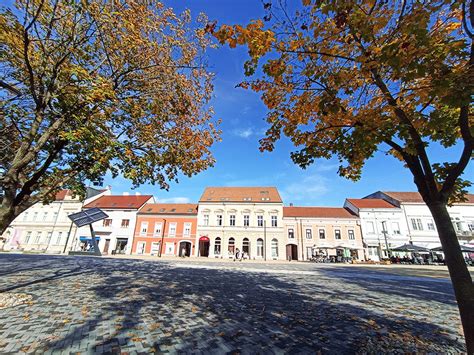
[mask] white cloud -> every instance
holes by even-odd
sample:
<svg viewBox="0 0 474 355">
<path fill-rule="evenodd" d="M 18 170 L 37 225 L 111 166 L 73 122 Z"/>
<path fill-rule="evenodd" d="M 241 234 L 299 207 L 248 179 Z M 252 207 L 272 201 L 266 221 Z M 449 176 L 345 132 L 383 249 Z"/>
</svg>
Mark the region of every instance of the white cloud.
<svg viewBox="0 0 474 355">
<path fill-rule="evenodd" d="M 158 198 L 157 201 L 159 203 L 189 203 L 191 202 L 189 198 L 187 197 L 172 197 L 168 198 L 161 198 L 163 199 Z"/>
<path fill-rule="evenodd" d="M 323 196 L 330 191 L 329 186 L 329 179 L 317 173 L 313 173 L 304 177 L 299 181 L 293 182 L 283 187 L 280 192 L 285 203 L 291 203 L 308 200 L 313 200 Z"/>
<path fill-rule="evenodd" d="M 254 133 L 252 128 L 248 128 L 244 129 L 237 129 L 232 132 L 235 135 L 241 138 L 247 139 L 247 138 L 251 137 Z"/>
</svg>

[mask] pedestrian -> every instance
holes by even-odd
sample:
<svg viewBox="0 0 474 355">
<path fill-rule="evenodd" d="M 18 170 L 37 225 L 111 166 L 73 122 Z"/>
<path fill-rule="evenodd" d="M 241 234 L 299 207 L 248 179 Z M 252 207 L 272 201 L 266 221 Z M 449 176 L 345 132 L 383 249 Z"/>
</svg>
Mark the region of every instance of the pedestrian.
<svg viewBox="0 0 474 355">
<path fill-rule="evenodd" d="M 234 257 L 234 261 L 239 259 L 240 257 L 240 251 L 237 247 Z"/>
</svg>

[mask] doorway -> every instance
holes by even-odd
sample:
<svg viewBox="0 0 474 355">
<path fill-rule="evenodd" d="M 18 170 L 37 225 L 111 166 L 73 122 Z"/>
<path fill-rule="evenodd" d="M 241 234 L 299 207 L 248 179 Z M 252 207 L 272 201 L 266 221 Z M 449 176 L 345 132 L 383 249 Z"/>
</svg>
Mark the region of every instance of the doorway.
<svg viewBox="0 0 474 355">
<path fill-rule="evenodd" d="M 144 242 L 138 242 L 137 245 L 137 254 L 144 254 L 145 248 L 146 243 Z"/>
<path fill-rule="evenodd" d="M 287 244 L 286 249 L 287 256 L 287 260 L 291 261 L 292 260 L 298 260 L 298 250 L 297 245 L 293 244 Z"/>
<path fill-rule="evenodd" d="M 204 236 L 199 239 L 199 256 L 204 257 L 208 257 L 209 255 L 209 238 Z"/>
<path fill-rule="evenodd" d="M 116 255 L 117 254 L 125 254 L 128 241 L 128 239 L 122 238 L 117 238 L 117 242 L 115 250 Z"/>
<path fill-rule="evenodd" d="M 183 242 L 180 242 L 179 252 L 179 256 L 182 257 L 187 257 L 191 256 L 191 242 L 185 241 L 181 241 Z"/>
<path fill-rule="evenodd" d="M 108 254 L 108 252 L 110 244 L 110 239 L 107 239 L 106 238 L 105 243 L 103 251 L 104 254 Z"/>
</svg>

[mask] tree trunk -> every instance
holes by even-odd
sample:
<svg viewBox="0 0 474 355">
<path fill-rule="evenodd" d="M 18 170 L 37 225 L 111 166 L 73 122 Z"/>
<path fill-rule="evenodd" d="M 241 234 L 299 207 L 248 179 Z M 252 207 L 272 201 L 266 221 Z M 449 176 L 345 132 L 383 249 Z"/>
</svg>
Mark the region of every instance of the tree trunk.
<svg viewBox="0 0 474 355">
<path fill-rule="evenodd" d="M 430 210 L 438 230 L 439 237 L 441 242 L 446 262 L 452 282 L 459 310 L 465 338 L 468 354 L 474 354 L 474 285 L 470 274 L 460 249 L 459 243 L 445 203 L 441 202 L 427 203 Z"/>
<path fill-rule="evenodd" d="M 0 235 L 2 235 L 10 224 L 16 217 L 14 214 L 14 209 L 12 208 L 5 207 L 1 206 L 0 209 Z"/>
</svg>

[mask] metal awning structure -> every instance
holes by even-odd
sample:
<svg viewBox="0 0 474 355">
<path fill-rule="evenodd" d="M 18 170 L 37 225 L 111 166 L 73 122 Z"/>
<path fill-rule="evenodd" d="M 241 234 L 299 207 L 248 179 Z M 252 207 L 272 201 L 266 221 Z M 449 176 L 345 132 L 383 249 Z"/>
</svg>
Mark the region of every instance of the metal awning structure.
<svg viewBox="0 0 474 355">
<path fill-rule="evenodd" d="M 98 208 L 92 208 L 83 211 L 68 215 L 68 217 L 77 227 L 81 227 L 104 219 L 110 217 L 104 212 Z"/>
<path fill-rule="evenodd" d="M 85 210 L 69 215 L 68 217 L 77 227 L 81 227 L 89 224 L 91 235 L 90 241 L 92 246 L 92 250 L 91 254 L 101 256 L 101 254 L 96 241 L 100 240 L 100 237 L 96 237 L 92 224 L 95 222 L 102 220 L 109 216 L 99 208 L 93 208 Z M 82 241 L 88 241 L 90 240 L 84 239 Z"/>
</svg>

